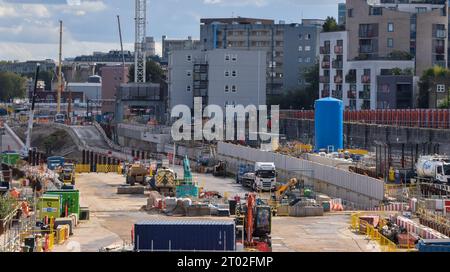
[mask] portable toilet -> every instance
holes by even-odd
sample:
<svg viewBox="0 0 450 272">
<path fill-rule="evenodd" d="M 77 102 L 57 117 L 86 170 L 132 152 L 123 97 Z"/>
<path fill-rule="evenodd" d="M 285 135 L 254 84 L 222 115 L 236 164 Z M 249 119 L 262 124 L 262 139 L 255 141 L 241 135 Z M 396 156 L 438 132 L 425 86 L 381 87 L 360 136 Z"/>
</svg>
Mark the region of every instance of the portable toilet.
<svg viewBox="0 0 450 272">
<path fill-rule="evenodd" d="M 322 149 L 332 152 L 342 149 L 344 144 L 343 137 L 343 131 L 344 107 L 342 101 L 331 97 L 320 99 L 315 101 L 315 151 L 317 152 Z"/>
</svg>

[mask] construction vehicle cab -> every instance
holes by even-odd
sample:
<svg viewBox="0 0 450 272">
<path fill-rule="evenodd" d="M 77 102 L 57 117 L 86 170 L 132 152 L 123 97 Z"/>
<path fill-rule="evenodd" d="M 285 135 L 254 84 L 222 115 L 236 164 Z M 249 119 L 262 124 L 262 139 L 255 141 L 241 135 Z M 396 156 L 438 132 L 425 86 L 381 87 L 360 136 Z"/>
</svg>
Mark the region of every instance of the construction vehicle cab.
<svg viewBox="0 0 450 272">
<path fill-rule="evenodd" d="M 214 167 L 213 174 L 214 176 L 218 176 L 225 177 L 226 175 L 226 162 L 222 161 L 219 161 Z"/>
<path fill-rule="evenodd" d="M 57 123 L 64 124 L 65 122 L 65 115 L 60 113 L 58 115 L 57 113 L 54 117 L 54 122 Z"/>
<path fill-rule="evenodd" d="M 142 185 L 146 185 L 146 177 L 148 173 L 146 167 L 141 164 L 137 163 L 135 163 L 128 167 L 128 169 L 126 175 L 126 183 L 132 186 L 134 186 L 136 182 L 142 184 Z"/>
<path fill-rule="evenodd" d="M 52 156 L 54 157 L 49 157 L 47 160 L 47 166 L 49 170 L 55 170 L 59 167 L 65 166 L 64 165 L 65 161 L 64 157 L 58 156 Z"/>
</svg>

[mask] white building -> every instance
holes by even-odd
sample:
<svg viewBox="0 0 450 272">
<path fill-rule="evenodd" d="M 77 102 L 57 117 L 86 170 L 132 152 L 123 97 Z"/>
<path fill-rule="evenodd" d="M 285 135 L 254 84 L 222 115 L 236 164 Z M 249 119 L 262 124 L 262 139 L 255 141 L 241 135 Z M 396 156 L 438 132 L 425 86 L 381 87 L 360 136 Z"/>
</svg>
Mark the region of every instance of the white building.
<svg viewBox="0 0 450 272">
<path fill-rule="evenodd" d="M 266 53 L 263 51 L 258 51 L 223 49 L 216 49 L 211 51 L 189 50 L 175 50 L 169 54 L 169 108 L 179 105 L 188 105 L 192 110 L 194 97 L 203 97 L 203 106 L 212 105 L 216 105 L 221 106 L 224 110 L 226 105 L 253 105 L 257 106 L 266 104 Z"/>
<path fill-rule="evenodd" d="M 320 34 L 320 82 L 319 86 L 321 98 L 331 96 L 343 100 L 345 107 L 348 109 L 358 110 L 363 109 L 374 109 L 379 108 L 377 104 L 377 95 L 380 90 L 378 84 L 378 77 L 394 69 L 406 72 L 410 69 L 414 71 L 415 64 L 414 60 L 391 60 L 387 59 L 371 60 L 348 60 L 348 35 L 347 31 L 341 31 L 339 32 L 324 32 Z"/>
<path fill-rule="evenodd" d="M 102 84 L 101 77 L 97 76 L 90 76 L 88 82 L 80 83 L 68 83 L 67 88 L 73 92 L 83 92 L 84 96 L 83 100 L 85 101 L 90 100 L 94 100 L 98 101 L 102 99 Z"/>
</svg>

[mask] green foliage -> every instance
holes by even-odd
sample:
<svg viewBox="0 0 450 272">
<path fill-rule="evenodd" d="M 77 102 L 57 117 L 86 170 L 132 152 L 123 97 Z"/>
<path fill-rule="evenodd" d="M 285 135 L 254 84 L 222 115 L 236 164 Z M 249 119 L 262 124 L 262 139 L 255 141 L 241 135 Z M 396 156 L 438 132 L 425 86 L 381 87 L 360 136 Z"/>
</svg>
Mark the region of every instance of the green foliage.
<svg viewBox="0 0 450 272">
<path fill-rule="evenodd" d="M 152 60 L 147 60 L 146 65 L 146 81 L 149 82 L 158 82 L 166 79 L 164 72 L 158 63 Z M 129 70 L 129 82 L 134 82 L 134 65 L 132 65 Z"/>
<path fill-rule="evenodd" d="M 414 57 L 408 52 L 396 50 L 393 50 L 388 56 L 389 59 L 394 60 L 410 60 Z"/>
<path fill-rule="evenodd" d="M 337 24 L 336 18 L 328 16 L 325 21 L 325 22 L 322 27 L 322 31 L 325 32 L 330 32 L 341 31 L 345 30 L 345 27 Z"/>
<path fill-rule="evenodd" d="M 446 78 L 450 78 L 450 70 L 446 68 L 439 66 L 435 66 L 424 71 L 419 83 L 419 91 L 418 104 L 419 108 L 429 108 L 429 90 L 437 80 L 443 80 Z M 447 101 L 438 106 L 441 108 L 448 108 L 449 101 Z"/>
<path fill-rule="evenodd" d="M 277 96 L 273 96 L 269 97 L 268 102 L 269 105 L 279 105 L 281 109 L 313 109 L 315 100 L 319 99 L 319 66 L 317 62 L 314 66 L 306 70 L 304 74 L 305 81 L 311 83 L 304 88 L 299 88 L 288 90 Z"/>
<path fill-rule="evenodd" d="M 14 209 L 15 200 L 12 197 L 8 196 L 0 196 L 0 219 L 3 219 L 13 211 Z"/>
<path fill-rule="evenodd" d="M 26 95 L 26 79 L 23 77 L 17 74 L 9 72 L 0 72 L 0 101 L 7 101 L 13 98 L 24 98 Z"/>
</svg>

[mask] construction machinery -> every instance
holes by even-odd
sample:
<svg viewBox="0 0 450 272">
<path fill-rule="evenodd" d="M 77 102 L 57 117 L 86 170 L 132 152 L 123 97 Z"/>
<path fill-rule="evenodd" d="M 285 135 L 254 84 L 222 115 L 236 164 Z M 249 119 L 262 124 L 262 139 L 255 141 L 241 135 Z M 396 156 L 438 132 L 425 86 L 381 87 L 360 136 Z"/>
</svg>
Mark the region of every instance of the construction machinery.
<svg viewBox="0 0 450 272">
<path fill-rule="evenodd" d="M 37 64 L 37 68 L 36 69 L 34 87 L 32 97 L 31 107 L 28 118 L 28 125 L 26 135 L 26 140 L 24 148 L 21 150 L 20 154 L 22 158 L 27 158 L 31 147 L 31 138 L 33 126 L 34 116 L 35 103 L 36 99 L 37 85 L 40 68 L 40 64 Z"/>
<path fill-rule="evenodd" d="M 155 182 L 156 191 L 157 190 L 162 194 L 170 194 L 175 192 L 176 188 L 176 176 L 175 172 L 171 169 L 166 167 L 159 167 L 156 173 Z"/>
<path fill-rule="evenodd" d="M 290 192 L 296 189 L 296 188 L 299 184 L 299 181 L 296 179 L 298 178 L 291 178 L 288 183 L 282 185 L 275 191 L 274 192 L 273 196 L 276 201 L 280 201 Z"/>
<path fill-rule="evenodd" d="M 248 187 L 253 189 L 253 191 L 271 191 L 275 189 L 277 172 L 276 174 L 276 165 L 272 162 L 256 162 L 254 167 L 254 171 L 246 173 L 242 175 L 241 182 L 244 187 Z"/>
<path fill-rule="evenodd" d="M 226 176 L 226 168 L 227 166 L 225 161 L 220 160 L 214 167 L 213 171 L 213 175 L 215 176 L 219 176 L 224 177 Z"/>
<path fill-rule="evenodd" d="M 146 185 L 146 177 L 148 173 L 148 172 L 147 168 L 143 165 L 139 163 L 134 163 L 129 166 L 127 170 L 126 177 L 126 183 L 132 186 L 134 186 L 136 182 L 142 185 Z"/>
<path fill-rule="evenodd" d="M 442 156 L 423 156 L 419 158 L 419 159 L 416 165 L 416 171 L 418 179 L 426 181 L 429 181 L 433 183 L 439 183 L 450 184 L 450 158 Z"/>
<path fill-rule="evenodd" d="M 271 207 L 266 205 L 261 205 L 257 203 L 256 194 L 251 192 L 247 197 L 246 204 L 237 206 L 236 223 L 237 226 L 243 226 L 243 242 L 245 250 L 254 251 L 270 252 L 272 246 L 270 234 L 271 234 L 271 226 L 272 216 Z"/>
</svg>

